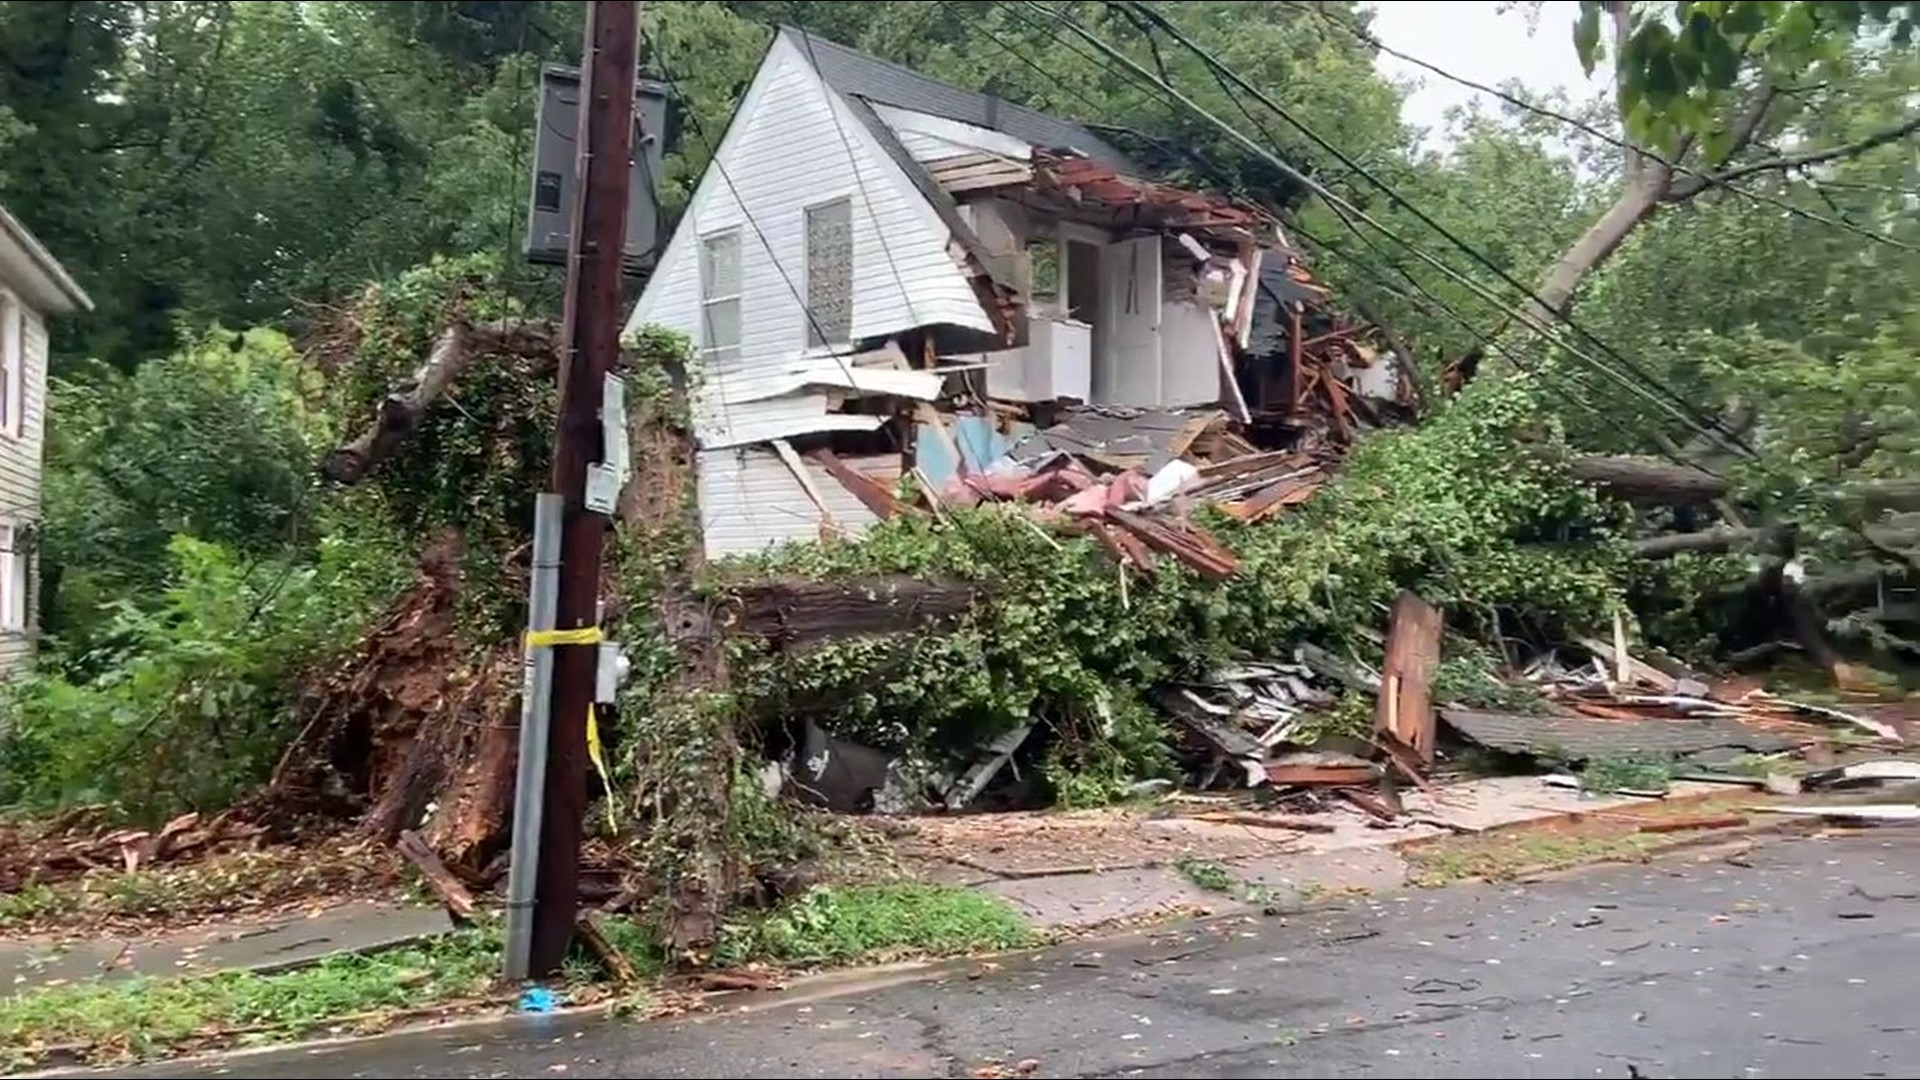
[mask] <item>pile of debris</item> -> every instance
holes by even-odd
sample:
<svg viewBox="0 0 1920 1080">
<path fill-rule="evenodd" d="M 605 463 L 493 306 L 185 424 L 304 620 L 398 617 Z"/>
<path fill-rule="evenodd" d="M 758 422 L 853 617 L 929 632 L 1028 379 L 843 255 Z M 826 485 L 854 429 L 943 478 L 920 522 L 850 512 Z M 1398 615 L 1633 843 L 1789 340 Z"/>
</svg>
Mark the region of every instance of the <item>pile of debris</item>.
<svg viewBox="0 0 1920 1080">
<path fill-rule="evenodd" d="M 983 472 L 955 476 L 933 499 L 939 504 L 974 506 L 991 500 L 1018 504 L 1036 520 L 1066 531 L 1094 536 L 1119 562 L 1150 573 L 1161 556 L 1177 560 L 1205 576 L 1221 580 L 1238 572 L 1238 558 L 1189 514 L 1204 504 L 1245 522 L 1263 521 L 1310 498 L 1326 482 L 1329 465 L 1323 458 L 1301 451 L 1261 451 L 1231 429 L 1228 416 L 1217 410 L 1164 410 L 1088 408 L 1022 440 Z"/>
<path fill-rule="evenodd" d="M 1539 690 L 1548 707 L 1545 713 L 1520 715 L 1442 706 L 1437 715 L 1452 733 L 1483 749 L 1569 766 L 1607 760 L 1650 762 L 1669 768 L 1677 777 L 1763 784 L 1768 770 L 1758 766 L 1793 755 L 1831 763 L 1836 753 L 1852 749 L 1903 747 L 1908 737 L 1899 725 L 1858 712 L 1784 698 L 1735 680 L 1711 681 L 1666 658 L 1647 661 L 1627 652 L 1623 633 L 1614 645 L 1586 639 L 1576 645 L 1586 662 L 1569 666 L 1555 653 L 1538 658 L 1521 673 L 1522 680 Z"/>
</svg>

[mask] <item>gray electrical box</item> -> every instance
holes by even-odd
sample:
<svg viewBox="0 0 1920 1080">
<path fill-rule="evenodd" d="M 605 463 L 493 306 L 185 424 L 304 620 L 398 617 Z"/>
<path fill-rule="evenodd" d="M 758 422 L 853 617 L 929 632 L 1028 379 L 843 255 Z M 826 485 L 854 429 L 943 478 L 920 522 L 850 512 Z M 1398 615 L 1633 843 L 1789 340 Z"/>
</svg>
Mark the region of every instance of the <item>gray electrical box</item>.
<svg viewBox="0 0 1920 1080">
<path fill-rule="evenodd" d="M 525 255 L 531 263 L 564 265 L 569 251 L 569 233 L 578 189 L 577 170 L 579 112 L 582 94 L 579 70 L 550 64 L 542 69 Z M 668 85 L 643 79 L 636 86 L 635 112 L 637 128 L 625 244 L 626 273 L 642 277 L 653 268 L 661 242 L 656 182 L 662 164 Z"/>
</svg>

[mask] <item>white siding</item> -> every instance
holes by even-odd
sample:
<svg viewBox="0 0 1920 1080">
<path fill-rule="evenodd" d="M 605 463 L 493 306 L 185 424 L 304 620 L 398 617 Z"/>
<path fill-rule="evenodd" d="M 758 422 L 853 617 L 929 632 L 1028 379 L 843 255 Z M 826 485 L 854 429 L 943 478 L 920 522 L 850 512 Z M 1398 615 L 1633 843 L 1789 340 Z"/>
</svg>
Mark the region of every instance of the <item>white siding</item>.
<svg viewBox="0 0 1920 1080">
<path fill-rule="evenodd" d="M 22 302 L 23 322 L 25 412 L 20 439 L 13 439 L 0 432 L 0 518 L 23 524 L 37 524 L 41 516 L 42 459 L 46 422 L 48 339 L 42 315 Z M 31 662 L 34 644 L 32 631 L 25 635 L 0 633 L 0 678 L 24 668 Z M 37 625 L 37 597 L 32 587 L 27 598 L 30 625 Z M 28 567 L 28 582 L 37 586 L 38 557 Z"/>
<path fill-rule="evenodd" d="M 933 162 L 968 154 L 985 152 L 1023 162 L 1031 159 L 1033 148 L 1025 140 L 991 129 L 930 114 L 877 104 L 875 110 L 895 133 L 912 157 L 923 162 Z"/>
<path fill-rule="evenodd" d="M 698 463 L 698 495 L 702 513 L 706 551 L 709 558 L 758 552 L 790 541 L 813 542 L 822 538 L 821 511 L 784 461 L 771 449 L 743 447 L 700 452 Z M 803 461 L 813 486 L 827 508 L 834 526 L 827 534 L 853 540 L 878 519 L 832 475 L 812 461 Z M 898 481 L 899 458 L 845 458 L 848 465 L 890 486 Z"/>
<path fill-rule="evenodd" d="M 658 323 L 702 341 L 698 237 L 731 228 L 741 229 L 742 309 L 740 354 L 705 375 L 707 390 L 696 397 L 696 426 L 710 430 L 725 412 L 724 427 L 740 431 L 755 428 L 759 412 L 791 413 L 792 401 L 729 402 L 718 400 L 710 388 L 761 372 L 789 373 L 806 351 L 804 222 L 807 207 L 842 197 L 851 197 L 854 254 L 853 333 L 859 339 L 941 322 L 992 332 L 992 325 L 949 249 L 949 230 L 846 104 L 826 88 L 797 46 L 777 37 L 741 105 L 633 313 L 629 327 Z"/>
</svg>

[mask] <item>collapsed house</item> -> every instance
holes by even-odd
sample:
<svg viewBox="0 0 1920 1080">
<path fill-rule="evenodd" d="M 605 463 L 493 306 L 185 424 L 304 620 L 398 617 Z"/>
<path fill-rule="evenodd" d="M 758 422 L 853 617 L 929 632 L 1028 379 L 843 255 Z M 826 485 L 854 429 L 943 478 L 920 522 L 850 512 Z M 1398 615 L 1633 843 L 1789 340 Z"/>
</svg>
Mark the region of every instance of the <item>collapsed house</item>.
<svg viewBox="0 0 1920 1080">
<path fill-rule="evenodd" d="M 1368 346 L 1365 328 L 1338 320 L 1271 214 L 1220 196 L 1165 185 L 1088 127 L 945 84 L 792 28 L 776 34 L 631 317 L 630 328 L 657 324 L 689 335 L 702 361 L 693 401 L 700 503 L 709 557 L 748 553 L 791 541 L 856 536 L 888 512 L 886 492 L 906 475 L 934 489 L 1020 463 L 1071 454 L 1151 473 L 1180 457 L 1247 458 L 1261 450 L 1338 445 L 1413 395 L 1404 360 Z"/>
</svg>

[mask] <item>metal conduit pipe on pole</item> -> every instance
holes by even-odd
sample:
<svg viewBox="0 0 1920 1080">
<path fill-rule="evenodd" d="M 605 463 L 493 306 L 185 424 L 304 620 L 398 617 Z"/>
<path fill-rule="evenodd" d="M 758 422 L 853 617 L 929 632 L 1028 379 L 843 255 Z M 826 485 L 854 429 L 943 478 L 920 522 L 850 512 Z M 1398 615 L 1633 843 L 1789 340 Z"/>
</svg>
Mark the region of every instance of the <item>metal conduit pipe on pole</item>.
<svg viewBox="0 0 1920 1080">
<path fill-rule="evenodd" d="M 544 786 L 554 655 L 552 648 L 526 646 L 509 866 L 504 976 L 512 982 L 528 978 Z M 529 635 L 553 628 L 557 608 L 563 499 L 558 494 L 542 493 L 536 497 L 528 626 Z"/>
</svg>

